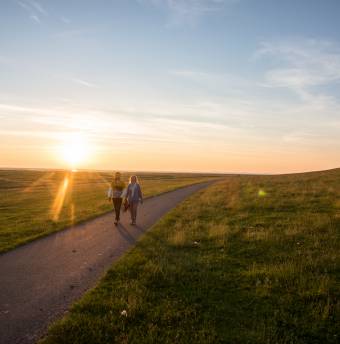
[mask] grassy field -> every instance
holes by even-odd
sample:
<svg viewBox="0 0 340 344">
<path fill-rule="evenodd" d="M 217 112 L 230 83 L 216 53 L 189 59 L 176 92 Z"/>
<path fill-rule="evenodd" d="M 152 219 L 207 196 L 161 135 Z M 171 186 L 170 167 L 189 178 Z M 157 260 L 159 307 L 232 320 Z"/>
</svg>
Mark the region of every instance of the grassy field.
<svg viewBox="0 0 340 344">
<path fill-rule="evenodd" d="M 340 169 L 326 172 L 276 176 L 232 176 L 188 199 L 164 218 L 112 267 L 96 288 L 89 292 L 74 306 L 66 317 L 51 327 L 42 344 L 85 343 L 298 343 L 339 343 L 340 329 L 340 271 L 339 267 L 340 201 Z"/>
<path fill-rule="evenodd" d="M 106 193 L 113 174 L 102 172 L 79 172 L 75 173 L 62 171 L 0 170 L 0 252 L 6 251 L 18 245 L 63 228 L 106 212 L 112 209 L 112 204 L 106 199 Z M 139 175 L 143 191 L 146 197 L 175 189 L 186 185 L 204 181 L 213 177 L 193 174 L 151 174 L 143 173 Z M 130 174 L 123 174 L 123 179 L 127 181 Z"/>
</svg>

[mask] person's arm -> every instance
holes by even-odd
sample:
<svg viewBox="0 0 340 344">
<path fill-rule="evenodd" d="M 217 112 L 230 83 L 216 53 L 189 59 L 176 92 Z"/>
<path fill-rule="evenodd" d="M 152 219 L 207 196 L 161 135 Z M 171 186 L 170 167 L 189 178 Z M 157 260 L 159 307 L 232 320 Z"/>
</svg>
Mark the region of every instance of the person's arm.
<svg viewBox="0 0 340 344">
<path fill-rule="evenodd" d="M 120 185 L 122 189 L 121 195 L 121 199 L 122 197 L 123 199 L 127 197 L 127 190 L 126 185 L 124 181 L 122 181 Z"/>
<path fill-rule="evenodd" d="M 107 194 L 108 201 L 111 201 L 112 199 L 112 187 L 110 184 Z"/>
<path fill-rule="evenodd" d="M 127 197 L 127 190 L 125 187 L 122 191 L 121 196 L 122 199 L 126 199 Z"/>
</svg>

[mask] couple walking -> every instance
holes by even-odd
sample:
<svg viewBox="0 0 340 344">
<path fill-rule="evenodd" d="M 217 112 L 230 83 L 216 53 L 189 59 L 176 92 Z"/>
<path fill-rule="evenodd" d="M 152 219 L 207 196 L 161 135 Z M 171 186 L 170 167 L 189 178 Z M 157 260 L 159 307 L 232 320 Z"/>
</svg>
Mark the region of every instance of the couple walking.
<svg viewBox="0 0 340 344">
<path fill-rule="evenodd" d="M 124 199 L 124 211 L 130 209 L 131 220 L 131 224 L 134 225 L 136 224 L 137 210 L 139 202 L 143 203 L 143 196 L 141 190 L 140 184 L 138 183 L 138 179 L 136 175 L 130 176 L 130 182 L 126 188 L 125 182 L 121 180 L 121 176 L 120 172 L 116 172 L 110 188 L 108 194 L 109 200 L 113 199 L 112 200 L 115 212 L 115 225 L 119 223 L 121 206 Z"/>
</svg>

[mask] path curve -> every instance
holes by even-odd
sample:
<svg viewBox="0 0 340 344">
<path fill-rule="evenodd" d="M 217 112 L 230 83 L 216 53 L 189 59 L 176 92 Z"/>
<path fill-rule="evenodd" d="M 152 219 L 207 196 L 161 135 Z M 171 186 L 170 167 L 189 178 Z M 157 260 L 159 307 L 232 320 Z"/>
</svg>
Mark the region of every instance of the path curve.
<svg viewBox="0 0 340 344">
<path fill-rule="evenodd" d="M 210 185 L 213 182 L 206 182 L 185 187 L 154 197 L 149 198 L 139 207 L 138 226 L 130 226 L 128 214 L 123 214 L 120 226 L 115 227 L 112 212 L 32 242 L 0 255 L 0 340 L 1 344 L 33 343 L 44 333 L 51 322 L 64 314 L 72 303 L 81 297 L 84 292 L 95 285 L 98 280 L 110 266 L 117 259 L 129 248 L 134 244 L 139 237 L 167 212 L 190 195 Z"/>
</svg>

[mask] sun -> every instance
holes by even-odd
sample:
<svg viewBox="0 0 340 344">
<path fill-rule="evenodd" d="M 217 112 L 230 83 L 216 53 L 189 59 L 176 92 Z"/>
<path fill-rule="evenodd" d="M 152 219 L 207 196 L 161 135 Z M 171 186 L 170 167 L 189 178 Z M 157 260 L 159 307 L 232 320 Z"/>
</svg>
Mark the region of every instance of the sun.
<svg viewBox="0 0 340 344">
<path fill-rule="evenodd" d="M 63 159 L 72 169 L 76 169 L 81 164 L 85 162 L 89 158 L 90 148 L 88 140 L 84 136 L 80 134 L 73 134 L 64 138 L 60 151 L 61 155 Z"/>
</svg>

